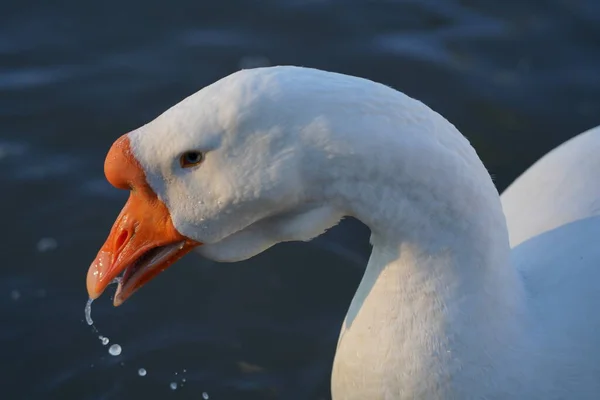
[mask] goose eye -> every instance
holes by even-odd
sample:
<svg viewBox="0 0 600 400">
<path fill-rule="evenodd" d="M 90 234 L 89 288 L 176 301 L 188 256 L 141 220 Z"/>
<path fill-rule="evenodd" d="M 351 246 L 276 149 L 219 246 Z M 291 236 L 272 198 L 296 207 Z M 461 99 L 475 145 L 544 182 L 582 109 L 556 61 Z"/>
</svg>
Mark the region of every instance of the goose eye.
<svg viewBox="0 0 600 400">
<path fill-rule="evenodd" d="M 204 157 L 203 153 L 196 151 L 188 151 L 190 152 L 185 152 L 180 158 L 180 164 L 182 168 L 188 168 L 193 167 L 199 164 L 203 161 Z"/>
</svg>

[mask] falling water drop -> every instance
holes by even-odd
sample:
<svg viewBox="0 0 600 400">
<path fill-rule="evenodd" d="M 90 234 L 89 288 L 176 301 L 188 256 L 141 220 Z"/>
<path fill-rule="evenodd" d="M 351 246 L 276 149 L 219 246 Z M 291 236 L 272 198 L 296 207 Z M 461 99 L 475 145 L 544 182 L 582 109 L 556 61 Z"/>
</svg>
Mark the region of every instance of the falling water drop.
<svg viewBox="0 0 600 400">
<path fill-rule="evenodd" d="M 143 368 L 139 368 L 138 371 L 138 375 L 141 376 L 141 377 L 146 376 L 147 372 L 146 369 Z"/>
<path fill-rule="evenodd" d="M 171 390 L 176 390 L 178 386 L 176 382 L 171 382 L 170 385 Z"/>
<path fill-rule="evenodd" d="M 120 355 L 122 350 L 121 346 L 117 344 L 112 344 L 114 345 L 111 345 L 108 351 L 112 356 L 116 356 Z"/>
<path fill-rule="evenodd" d="M 89 298 L 86 304 L 85 309 L 85 315 L 86 321 L 88 325 L 93 325 L 94 322 L 93 321 L 91 317 L 91 307 L 93 300 L 92 298 Z"/>
</svg>

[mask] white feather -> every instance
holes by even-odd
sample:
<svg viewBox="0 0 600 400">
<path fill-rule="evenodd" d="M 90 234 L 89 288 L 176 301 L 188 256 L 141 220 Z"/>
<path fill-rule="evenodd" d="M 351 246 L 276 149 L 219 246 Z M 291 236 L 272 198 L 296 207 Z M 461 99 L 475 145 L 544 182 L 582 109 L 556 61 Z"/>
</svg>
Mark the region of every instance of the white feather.
<svg viewBox="0 0 600 400">
<path fill-rule="evenodd" d="M 353 77 L 299 67 L 272 67 L 237 72 L 185 99 L 152 122 L 130 134 L 134 154 L 144 168 L 150 185 L 169 208 L 175 226 L 182 234 L 204 243 L 199 252 L 218 261 L 235 261 L 254 256 L 280 241 L 313 239 L 345 216 L 355 216 L 371 228 L 373 249 L 364 277 L 349 308 L 340 336 L 332 377 L 333 399 L 600 399 L 600 314 L 595 310 L 600 298 L 600 220 L 598 216 L 600 139 L 591 132 L 577 151 L 577 141 L 560 148 L 523 175 L 503 196 L 514 250 L 510 248 L 507 224 L 498 192 L 474 149 L 452 124 L 420 102 L 383 85 Z M 180 169 L 178 157 L 187 150 L 206 151 L 205 161 L 198 168 Z"/>
</svg>

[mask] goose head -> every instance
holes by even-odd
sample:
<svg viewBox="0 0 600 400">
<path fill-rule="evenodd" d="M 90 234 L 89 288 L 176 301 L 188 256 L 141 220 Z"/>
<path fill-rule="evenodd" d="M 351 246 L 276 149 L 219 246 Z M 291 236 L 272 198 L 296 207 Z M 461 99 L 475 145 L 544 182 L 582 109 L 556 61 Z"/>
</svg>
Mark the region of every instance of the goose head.
<svg viewBox="0 0 600 400">
<path fill-rule="evenodd" d="M 334 158 L 351 162 L 352 152 L 344 141 L 334 139 L 335 126 L 342 118 L 330 119 L 334 107 L 350 119 L 352 113 L 335 105 L 330 94 L 331 88 L 346 89 L 346 76 L 295 67 L 274 67 L 240 71 L 206 87 L 173 107 L 148 124 L 119 138 L 109 150 L 105 163 L 105 176 L 114 187 L 130 191 L 129 199 L 114 224 L 107 239 L 87 272 L 87 287 L 90 298 L 97 298 L 116 277 L 122 275 L 114 300 L 115 305 L 121 304 L 134 292 L 191 250 L 196 250 L 209 259 L 230 262 L 247 259 L 280 242 L 310 240 L 336 224 L 347 212 L 329 189 L 337 173 L 328 166 Z M 323 88 L 324 73 L 331 87 Z M 344 162 L 336 163 L 342 169 Z"/>
</svg>

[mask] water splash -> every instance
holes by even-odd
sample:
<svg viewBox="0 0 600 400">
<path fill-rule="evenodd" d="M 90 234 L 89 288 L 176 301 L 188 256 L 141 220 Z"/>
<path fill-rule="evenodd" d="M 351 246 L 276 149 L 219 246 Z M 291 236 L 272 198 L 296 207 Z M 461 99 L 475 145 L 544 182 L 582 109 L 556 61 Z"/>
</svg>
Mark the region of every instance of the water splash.
<svg viewBox="0 0 600 400">
<path fill-rule="evenodd" d="M 88 325 L 92 327 L 92 328 L 95 333 L 99 333 L 97 328 L 95 327 L 94 322 L 91 315 L 91 307 L 94 300 L 92 298 L 88 298 L 85 308 L 85 319 Z M 114 344 L 110 346 L 108 351 L 110 355 L 116 356 L 120 355 L 122 351 L 121 345 Z M 104 346 L 108 345 L 111 340 L 107 337 L 102 335 L 98 335 L 98 338 Z M 121 277 L 115 277 L 108 285 L 119 284 L 121 280 Z"/>
</svg>

